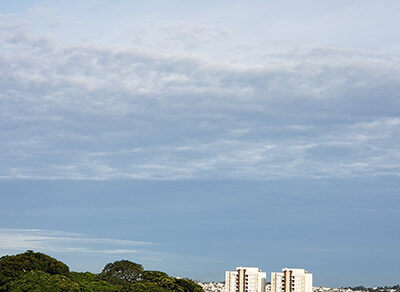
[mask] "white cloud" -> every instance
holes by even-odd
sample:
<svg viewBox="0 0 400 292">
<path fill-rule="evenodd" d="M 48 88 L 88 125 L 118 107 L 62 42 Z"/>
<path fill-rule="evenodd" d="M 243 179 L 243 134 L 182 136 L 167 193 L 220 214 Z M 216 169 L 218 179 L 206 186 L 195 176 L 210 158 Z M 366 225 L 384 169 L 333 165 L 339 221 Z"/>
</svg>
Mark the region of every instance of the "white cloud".
<svg viewBox="0 0 400 292">
<path fill-rule="evenodd" d="M 22 21 L 8 19 L 8 27 L 0 32 L 0 44 L 3 53 L 0 57 L 0 119 L 1 125 L 0 158 L 0 178 L 65 179 L 111 179 L 120 178 L 172 180 L 176 179 L 241 178 L 261 180 L 274 178 L 299 176 L 324 177 L 399 174 L 399 111 L 398 91 L 400 87 L 399 56 L 372 52 L 322 47 L 310 49 L 264 51 L 257 66 L 220 63 L 198 56 L 163 54 L 154 51 L 82 44 L 71 46 L 62 45 L 49 37 L 31 35 Z M 171 33 L 203 39 L 219 37 L 222 32 L 211 28 L 197 29 L 193 36 L 191 28 L 173 27 Z"/>
<path fill-rule="evenodd" d="M 0 256 L 21 253 L 30 250 L 47 254 L 56 258 L 69 265 L 72 270 L 99 272 L 99 269 L 108 262 L 112 262 L 123 258 L 143 264 L 150 267 L 154 266 L 154 263 L 159 263 L 167 259 L 175 258 L 176 256 L 165 253 L 159 250 L 160 246 L 151 242 L 109 238 L 88 237 L 84 234 L 52 230 L 34 229 L 22 229 L 0 228 Z"/>
<path fill-rule="evenodd" d="M 102 254 L 118 254 L 122 255 L 134 253 L 139 255 L 143 254 L 148 255 L 153 253 L 149 248 L 154 244 L 149 242 L 104 238 L 94 238 L 86 237 L 82 234 L 38 229 L 0 229 L 0 253 L 6 254 L 31 250 L 40 251 L 48 253 L 88 253 L 101 255 Z"/>
</svg>

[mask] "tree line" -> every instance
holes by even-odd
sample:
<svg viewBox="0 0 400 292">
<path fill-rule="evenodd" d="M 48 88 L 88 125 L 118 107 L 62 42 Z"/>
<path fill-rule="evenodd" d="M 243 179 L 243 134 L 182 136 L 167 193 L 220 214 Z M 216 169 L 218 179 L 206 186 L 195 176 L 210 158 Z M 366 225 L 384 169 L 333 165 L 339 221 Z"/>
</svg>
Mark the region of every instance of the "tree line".
<svg viewBox="0 0 400 292">
<path fill-rule="evenodd" d="M 346 289 L 350 289 L 354 291 L 361 291 L 376 292 L 393 291 L 400 292 L 400 286 L 398 283 L 397 285 L 391 286 L 373 287 L 373 288 L 361 286 L 349 287 L 344 288 Z"/>
<path fill-rule="evenodd" d="M 67 265 L 45 254 L 31 251 L 20 254 L 4 256 L 0 258 L 0 292 L 23 292 L 27 291 L 38 292 L 123 292 L 133 291 L 142 292 L 203 292 L 202 288 L 192 280 L 188 279 L 174 278 L 163 272 L 144 270 L 143 265 L 125 260 L 118 261 L 106 264 L 101 273 L 97 274 L 86 272 L 72 272 Z"/>
</svg>

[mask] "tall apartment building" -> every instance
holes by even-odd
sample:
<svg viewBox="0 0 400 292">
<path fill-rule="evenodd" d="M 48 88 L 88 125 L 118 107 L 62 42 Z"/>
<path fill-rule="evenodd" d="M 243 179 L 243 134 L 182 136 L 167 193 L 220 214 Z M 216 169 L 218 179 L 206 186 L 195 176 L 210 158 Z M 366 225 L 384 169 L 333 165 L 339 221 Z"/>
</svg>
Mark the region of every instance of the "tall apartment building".
<svg viewBox="0 0 400 292">
<path fill-rule="evenodd" d="M 285 268 L 280 272 L 275 272 L 271 273 L 271 292 L 312 292 L 312 274 L 303 269 L 293 269 Z"/>
<path fill-rule="evenodd" d="M 225 271 L 225 292 L 265 292 L 266 273 L 261 271 L 259 268 L 253 267 L 236 267 L 236 271 Z"/>
</svg>

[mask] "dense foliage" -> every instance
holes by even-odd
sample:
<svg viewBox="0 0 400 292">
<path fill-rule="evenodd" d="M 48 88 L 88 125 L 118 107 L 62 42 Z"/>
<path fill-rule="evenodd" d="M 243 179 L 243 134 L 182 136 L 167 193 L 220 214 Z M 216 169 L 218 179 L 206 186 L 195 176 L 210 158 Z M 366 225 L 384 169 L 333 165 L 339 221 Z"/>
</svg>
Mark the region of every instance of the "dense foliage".
<svg viewBox="0 0 400 292">
<path fill-rule="evenodd" d="M 114 284 L 118 284 L 133 283 L 139 280 L 143 272 L 143 268 L 142 265 L 125 260 L 117 261 L 116 262 L 107 264 L 99 276 L 101 279 Z"/>
<path fill-rule="evenodd" d="M 11 256 L 5 256 L 0 258 L 0 292 L 21 292 L 25 291 L 44 292 L 76 292 L 127 292 L 131 291 L 140 292 L 199 292 L 203 291 L 201 287 L 191 280 L 175 278 L 169 276 L 165 273 L 157 271 L 145 271 L 141 265 L 136 263 L 124 260 L 107 264 L 99 275 L 88 272 L 83 273 L 75 272 L 70 272 L 68 266 L 59 261 L 44 254 L 31 251 L 25 253 Z"/>
<path fill-rule="evenodd" d="M 35 253 L 32 251 L 27 251 L 27 252 L 20 254 L 12 256 L 5 256 L 0 258 L 0 286 L 8 282 L 17 278 L 24 273 L 30 271 L 42 271 L 47 273 L 51 275 L 60 275 L 69 276 L 69 270 L 68 266 L 61 262 L 44 254 L 40 253 Z"/>
<path fill-rule="evenodd" d="M 16 280 L 6 284 L 6 291 L 21 292 L 27 291 L 42 292 L 47 292 L 45 291 L 54 292 L 62 291 L 69 292 L 80 292 L 80 286 L 67 277 L 60 275 L 51 275 L 42 271 L 30 271 L 25 273 L 24 273 Z"/>
</svg>

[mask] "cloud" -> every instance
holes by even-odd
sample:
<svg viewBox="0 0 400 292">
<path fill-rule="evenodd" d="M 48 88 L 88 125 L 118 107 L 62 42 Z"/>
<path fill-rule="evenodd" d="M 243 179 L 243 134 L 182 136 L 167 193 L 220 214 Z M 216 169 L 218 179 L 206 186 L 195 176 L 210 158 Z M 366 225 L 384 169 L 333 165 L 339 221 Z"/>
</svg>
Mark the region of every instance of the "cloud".
<svg viewBox="0 0 400 292">
<path fill-rule="evenodd" d="M 151 247 L 152 243 L 148 242 L 125 240 L 105 238 L 94 238 L 86 237 L 82 234 L 48 230 L 36 229 L 0 229 L 0 250 L 3 254 L 7 253 L 20 252 L 27 250 L 33 250 L 54 253 L 81 253 L 104 254 L 126 254 L 135 253 L 139 254 L 150 252 L 145 249 Z"/>
<path fill-rule="evenodd" d="M 165 36 L 165 42 L 170 43 L 170 46 L 174 44 L 179 47 L 182 46 L 187 49 L 197 49 L 206 45 L 209 45 L 226 39 L 231 33 L 230 29 L 225 28 L 221 28 L 213 26 L 194 26 L 188 23 L 181 24 L 169 25 L 162 28 L 162 30 Z"/>
<path fill-rule="evenodd" d="M 332 177 L 376 175 L 399 175 L 399 134 L 398 119 L 400 112 L 398 93 L 400 88 L 399 55 L 324 47 L 308 49 L 266 51 L 257 57 L 260 65 L 254 66 L 237 63 L 224 63 L 193 55 L 161 54 L 155 51 L 85 44 L 64 45 L 47 36 L 37 36 L 23 29 L 23 24 L 17 22 L 0 31 L 0 45 L 2 49 L 0 73 L 0 133 L 3 138 L 0 142 L 0 177 L 4 179 L 20 178 L 41 179 L 115 179 L 119 178 L 164 180 L 225 178 L 265 180 L 286 177 Z M 217 37 L 223 32 L 200 29 L 197 33 L 200 39 Z M 173 27 L 173 34 L 197 36 L 185 28 Z M 246 57 L 246 51 L 240 51 L 242 57 Z"/>
<path fill-rule="evenodd" d="M 110 262 L 124 258 L 142 263 L 151 267 L 155 264 L 167 259 L 176 257 L 157 250 L 160 246 L 151 242 L 139 241 L 135 241 L 123 239 L 88 237 L 84 234 L 53 230 L 35 229 L 22 229 L 0 228 L 0 256 L 25 252 L 27 250 L 31 250 L 48 254 L 70 265 L 72 269 L 82 271 L 88 270 L 98 273 L 100 267 L 104 266 L 108 261 Z"/>
<path fill-rule="evenodd" d="M 201 257 L 178 253 L 165 252 L 161 250 L 164 246 L 156 243 L 143 241 L 137 241 L 122 239 L 89 237 L 85 234 L 54 230 L 36 229 L 28 229 L 0 228 L 0 256 L 10 255 L 24 252 L 28 250 L 45 253 L 62 261 L 70 266 L 71 270 L 78 271 L 91 271 L 98 274 L 100 268 L 107 264 L 107 262 L 112 262 L 123 258 L 144 265 L 145 269 L 171 269 L 168 264 L 174 263 L 172 270 L 179 271 L 181 276 L 187 274 L 187 270 L 179 268 L 190 263 L 197 263 L 200 261 L 206 261 L 211 262 L 216 260 L 209 257 Z"/>
<path fill-rule="evenodd" d="M 0 255 L 7 255 L 24 252 L 27 250 L 32 250 L 49 254 L 62 260 L 67 263 L 73 263 L 72 268 L 76 270 L 90 270 L 98 273 L 99 267 L 106 264 L 106 261 L 114 261 L 117 259 L 125 258 L 141 262 L 151 266 L 156 262 L 160 262 L 172 256 L 154 249 L 157 245 L 150 242 L 137 241 L 108 238 L 103 238 L 87 237 L 83 234 L 65 232 L 61 231 L 34 229 L 6 229 L 4 228 L 0 230 Z"/>
</svg>

